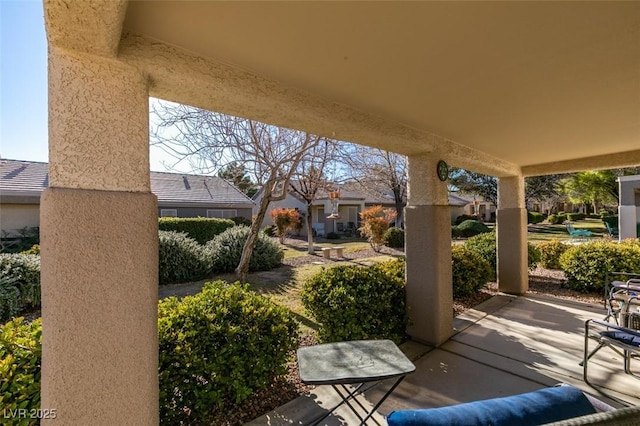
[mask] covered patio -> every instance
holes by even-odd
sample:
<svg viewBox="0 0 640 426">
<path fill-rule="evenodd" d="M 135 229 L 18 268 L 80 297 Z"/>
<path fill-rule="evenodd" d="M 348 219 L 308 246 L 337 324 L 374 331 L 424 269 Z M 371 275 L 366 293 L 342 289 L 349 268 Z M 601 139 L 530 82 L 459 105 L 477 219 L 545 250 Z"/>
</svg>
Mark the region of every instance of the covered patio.
<svg viewBox="0 0 640 426">
<path fill-rule="evenodd" d="M 42 311 L 43 319 L 42 408 L 55 408 L 62 424 L 158 424 L 157 337 L 157 202 L 149 183 L 149 96 L 385 149 L 409 156 L 409 193 L 405 212 L 408 303 L 412 322 L 408 331 L 414 342 L 442 346 L 455 332 L 452 315 L 451 244 L 447 183 L 437 176 L 440 162 L 498 177 L 498 281 L 501 292 L 522 295 L 528 287 L 524 176 L 640 165 L 640 2 L 214 2 L 97 0 L 89 1 L 44 0 L 49 57 L 49 186 L 41 198 Z M 520 347 L 526 335 L 513 335 L 511 345 Z M 554 317 L 539 318 L 541 325 L 552 326 Z"/>
<path fill-rule="evenodd" d="M 604 310 L 599 306 L 538 295 L 520 296 L 499 295 L 460 316 L 454 321 L 455 333 L 447 342 L 436 348 L 411 342 L 402 345 L 403 352 L 415 363 L 417 370 L 408 376 L 377 411 L 373 418 L 381 425 L 386 425 L 385 416 L 394 410 L 441 407 L 460 403 L 519 394 L 562 383 L 568 383 L 617 408 L 640 404 L 640 380 L 622 373 L 623 360 L 611 350 L 602 350 L 589 363 L 589 380 L 597 388 L 591 387 L 582 380 L 583 369 L 579 364 L 583 357 L 584 341 L 584 323 L 587 319 L 604 317 Z M 311 424 L 339 402 L 335 393 L 329 386 L 316 387 L 311 395 L 299 398 L 249 423 L 250 426 L 269 425 L 275 426 Z M 344 405 L 320 425 L 358 425 L 360 420 Z M 388 389 L 391 383 L 387 381 L 374 386 L 358 398 L 365 408 L 370 409 Z M 639 371 L 639 366 L 636 361 L 635 371 Z"/>
</svg>

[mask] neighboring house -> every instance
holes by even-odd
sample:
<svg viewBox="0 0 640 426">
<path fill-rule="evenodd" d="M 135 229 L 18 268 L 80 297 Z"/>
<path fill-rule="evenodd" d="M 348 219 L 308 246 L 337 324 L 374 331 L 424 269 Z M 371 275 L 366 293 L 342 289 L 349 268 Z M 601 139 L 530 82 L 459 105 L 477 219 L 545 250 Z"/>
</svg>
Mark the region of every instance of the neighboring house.
<svg viewBox="0 0 640 426">
<path fill-rule="evenodd" d="M 395 202 L 392 196 L 381 196 L 377 197 L 352 189 L 341 189 L 338 208 L 339 218 L 335 219 L 328 218 L 332 212 L 332 206 L 328 191 L 321 190 L 312 204 L 312 226 L 316 231 L 318 235 L 322 236 L 329 232 L 342 232 L 349 229 L 356 229 L 359 225 L 359 213 L 371 206 L 380 205 L 395 211 Z M 269 210 L 263 222 L 263 226 L 273 225 L 269 212 L 276 208 L 287 208 L 299 210 L 303 221 L 302 235 L 306 235 L 306 218 L 307 206 L 305 201 L 293 191 L 289 190 L 284 200 L 270 203 Z M 473 214 L 473 201 L 453 193 L 449 193 L 449 203 L 451 207 L 451 218 L 452 224 L 457 217 L 463 214 Z M 495 212 L 495 206 L 491 203 L 483 201 L 480 205 L 481 215 L 485 215 L 488 221 L 491 217 L 491 213 Z M 253 198 L 255 202 L 254 213 L 256 213 L 262 196 L 262 192 L 260 189 Z"/>
<path fill-rule="evenodd" d="M 226 180 L 217 177 L 174 173 L 150 172 L 151 188 L 158 200 L 158 215 L 176 217 L 214 217 L 223 218 L 244 217 L 251 220 L 253 201 Z M 0 164 L 0 227 L 4 234 L 26 227 L 39 227 L 39 216 L 40 193 L 48 186 L 48 163 L 1 159 Z"/>
<path fill-rule="evenodd" d="M 619 205 L 618 209 L 619 217 L 619 236 L 621 240 L 627 238 L 640 238 L 640 175 L 634 175 L 632 176 L 623 176 L 618 178 L 619 188 Z"/>
</svg>

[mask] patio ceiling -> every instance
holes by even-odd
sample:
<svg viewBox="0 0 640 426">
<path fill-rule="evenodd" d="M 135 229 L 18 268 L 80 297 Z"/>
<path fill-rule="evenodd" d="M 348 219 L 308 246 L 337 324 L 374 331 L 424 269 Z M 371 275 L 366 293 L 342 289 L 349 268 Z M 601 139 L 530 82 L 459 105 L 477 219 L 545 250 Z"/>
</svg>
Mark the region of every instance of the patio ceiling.
<svg viewBox="0 0 640 426">
<path fill-rule="evenodd" d="M 384 148 L 406 154 L 440 152 L 450 163 L 501 176 L 520 172 L 536 174 L 640 164 L 640 2 L 339 2 L 317 1 L 291 2 L 244 2 L 136 1 L 128 3 L 118 57 L 149 72 L 154 96 Z"/>
</svg>

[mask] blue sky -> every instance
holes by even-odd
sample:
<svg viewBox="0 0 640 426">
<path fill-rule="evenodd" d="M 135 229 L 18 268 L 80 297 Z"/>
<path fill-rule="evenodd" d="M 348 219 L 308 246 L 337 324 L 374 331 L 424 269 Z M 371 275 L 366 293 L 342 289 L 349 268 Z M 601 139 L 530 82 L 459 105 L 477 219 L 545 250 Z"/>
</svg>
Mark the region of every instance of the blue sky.
<svg viewBox="0 0 640 426">
<path fill-rule="evenodd" d="M 0 157 L 10 159 L 48 162 L 47 66 L 47 47 L 44 23 L 43 5 L 41 0 L 0 0 Z M 169 163 L 173 160 L 157 148 L 151 148 L 150 154 L 151 170 L 166 171 L 162 161 Z M 175 171 L 190 172 L 188 164 L 181 164 L 181 168 Z"/>
</svg>

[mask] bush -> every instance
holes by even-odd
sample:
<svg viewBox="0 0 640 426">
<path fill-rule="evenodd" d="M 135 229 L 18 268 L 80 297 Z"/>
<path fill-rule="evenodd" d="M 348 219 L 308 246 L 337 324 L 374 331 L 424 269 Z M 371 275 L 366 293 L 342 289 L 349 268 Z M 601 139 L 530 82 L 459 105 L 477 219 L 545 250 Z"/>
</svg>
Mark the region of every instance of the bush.
<svg viewBox="0 0 640 426">
<path fill-rule="evenodd" d="M 233 221 L 236 226 L 241 225 L 247 226 L 251 226 L 252 222 L 252 220 L 247 218 L 238 216 L 238 217 L 231 218 L 230 220 Z"/>
<path fill-rule="evenodd" d="M 187 237 L 185 233 L 172 232 L 168 231 L 159 231 L 159 280 L 160 284 L 194 281 L 202 278 L 211 272 L 213 264 L 212 256 L 207 248 L 197 243 L 194 239 Z"/>
<path fill-rule="evenodd" d="M 334 232 L 331 232 L 327 233 L 325 238 L 328 239 L 333 240 L 340 239 L 340 235 Z"/>
<path fill-rule="evenodd" d="M 275 228 L 273 225 L 266 225 L 262 230 L 262 232 L 265 236 L 270 237 L 275 237 L 276 233 Z"/>
<path fill-rule="evenodd" d="M 250 228 L 245 226 L 236 226 L 225 231 L 216 237 L 206 245 L 213 259 L 213 270 L 219 272 L 232 272 L 239 264 L 244 245 L 248 238 L 250 232 Z M 258 233 L 250 261 L 249 266 L 249 271 L 267 270 L 272 269 L 280 265 L 284 255 L 283 251 L 276 242 L 262 233 Z"/>
<path fill-rule="evenodd" d="M 537 245 L 537 248 L 540 254 L 540 266 L 549 269 L 561 269 L 559 260 L 561 256 L 569 247 L 568 245 L 554 238 L 553 240 L 542 242 Z"/>
<path fill-rule="evenodd" d="M 457 217 L 454 223 L 456 226 L 461 224 L 462 223 L 467 220 L 478 220 L 478 217 L 474 215 L 470 215 L 465 214 L 458 216 Z"/>
<path fill-rule="evenodd" d="M 385 243 L 388 247 L 395 248 L 404 248 L 405 236 L 403 229 L 392 227 L 394 228 L 389 228 L 386 232 L 384 236 Z"/>
<path fill-rule="evenodd" d="M 461 238 L 461 231 L 456 227 L 458 226 L 452 226 L 451 229 L 451 234 L 452 238 Z"/>
<path fill-rule="evenodd" d="M 227 229 L 236 225 L 232 220 L 215 218 L 205 218 L 201 217 L 195 218 L 182 218 L 164 217 L 159 219 L 159 230 L 166 231 L 172 231 L 184 233 L 189 237 L 195 240 L 200 244 L 204 244 L 223 232 Z"/>
<path fill-rule="evenodd" d="M 458 245 L 452 247 L 452 265 L 453 287 L 453 297 L 462 297 L 471 295 L 475 293 L 489 281 L 491 280 L 493 272 L 490 264 L 478 254 L 462 246 Z"/>
<path fill-rule="evenodd" d="M 5 321 L 28 308 L 36 308 L 40 306 L 40 256 L 28 254 L 0 254 L 0 321 Z"/>
<path fill-rule="evenodd" d="M 4 410 L 3 425 L 24 425 L 37 423 L 35 419 L 31 420 L 16 416 L 12 420 L 8 414 L 10 410 L 25 409 L 27 413 L 40 408 L 40 391 L 42 346 L 41 341 L 42 327 L 40 319 L 34 321 L 29 324 L 25 322 L 23 318 L 16 318 L 0 327 L 0 405 Z"/>
<path fill-rule="evenodd" d="M 496 278 L 497 264 L 497 258 L 496 247 L 497 249 L 496 235 L 495 231 L 478 235 L 469 239 L 464 243 L 464 247 L 469 250 L 474 252 L 487 261 L 491 267 L 492 271 L 492 280 Z M 528 253 L 528 266 L 530 269 L 535 268 L 540 259 L 540 255 L 536 247 L 529 243 L 527 243 Z"/>
<path fill-rule="evenodd" d="M 583 213 L 568 213 L 567 216 L 567 220 L 571 221 L 575 221 L 584 220 L 586 217 L 587 216 Z"/>
<path fill-rule="evenodd" d="M 320 341 L 327 342 L 368 339 L 390 339 L 399 344 L 404 338 L 407 321 L 407 315 L 405 301 L 405 288 L 404 280 L 398 276 L 404 270 L 399 259 L 398 265 L 386 264 L 361 267 L 355 265 L 339 266 L 329 269 L 324 269 L 303 284 L 302 301 L 305 307 L 320 324 L 318 335 Z"/>
<path fill-rule="evenodd" d="M 284 244 L 284 242 L 286 235 L 295 230 L 301 223 L 301 219 L 299 211 L 291 208 L 276 208 L 270 211 L 270 216 L 274 223 L 274 228 L 275 232 L 278 237 L 281 244 Z"/>
<path fill-rule="evenodd" d="M 528 219 L 528 223 L 531 224 L 535 224 L 543 222 L 545 220 L 545 216 L 542 214 L 538 212 L 532 211 L 528 211 L 527 213 Z"/>
<path fill-rule="evenodd" d="M 390 209 L 384 209 L 381 205 L 377 205 L 368 208 L 358 214 L 362 222 L 362 226 L 358 229 L 361 235 L 366 237 L 372 248 L 376 252 L 380 251 L 384 242 L 384 236 L 390 224 L 396 217 L 396 212 Z"/>
<path fill-rule="evenodd" d="M 608 273 L 615 271 L 633 273 L 640 273 L 640 245 L 632 243 L 620 244 L 609 241 L 594 241 L 571 247 L 560 257 L 560 264 L 566 275 L 569 287 L 575 290 L 584 292 L 597 291 L 603 291 L 605 278 Z"/>
<path fill-rule="evenodd" d="M 549 215 L 547 219 L 550 224 L 563 224 L 566 220 L 567 222 L 567 217 L 566 213 L 560 213 L 556 214 L 553 214 Z"/>
<path fill-rule="evenodd" d="M 40 255 L 40 245 L 38 244 L 34 244 L 32 247 L 27 250 L 20 252 L 20 254 L 27 254 Z"/>
<path fill-rule="evenodd" d="M 487 233 L 491 231 L 488 227 L 481 222 L 477 220 L 467 220 L 456 226 L 456 227 L 462 237 L 472 237 L 479 234 L 483 233 Z"/>
<path fill-rule="evenodd" d="M 240 403 L 254 392 L 267 387 L 276 377 L 285 373 L 290 352 L 297 347 L 298 326 L 289 310 L 275 304 L 265 297 L 257 295 L 238 283 L 229 285 L 221 280 L 205 284 L 201 293 L 181 299 L 171 297 L 159 302 L 159 351 L 160 417 L 164 424 L 203 424 L 219 411 L 227 409 L 229 405 Z"/>
<path fill-rule="evenodd" d="M 9 233 L 2 231 L 2 240 L 0 246 L 0 251 L 7 253 L 18 253 L 26 250 L 40 243 L 39 232 L 39 227 L 24 227 L 20 229 Z"/>
</svg>

